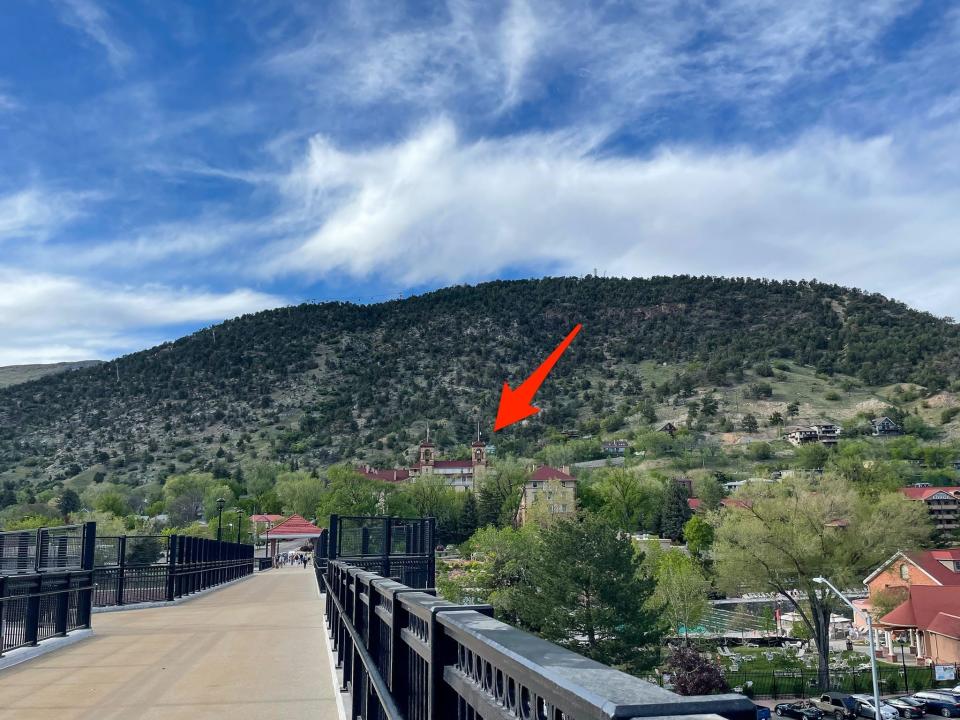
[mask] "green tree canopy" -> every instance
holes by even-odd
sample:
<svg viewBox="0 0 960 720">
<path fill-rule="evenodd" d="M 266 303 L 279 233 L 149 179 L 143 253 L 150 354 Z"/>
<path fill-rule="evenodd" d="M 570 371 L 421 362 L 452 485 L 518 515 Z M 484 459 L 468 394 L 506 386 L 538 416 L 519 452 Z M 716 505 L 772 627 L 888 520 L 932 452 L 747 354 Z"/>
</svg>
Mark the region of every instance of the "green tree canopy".
<svg viewBox="0 0 960 720">
<path fill-rule="evenodd" d="M 714 557 L 718 582 L 730 592 L 737 593 L 747 590 L 773 591 L 781 594 L 800 616 L 816 640 L 820 656 L 820 681 L 825 687 L 827 682 L 828 624 L 830 613 L 838 607 L 838 600 L 812 580 L 822 575 L 841 588 L 857 587 L 870 570 L 897 550 L 917 547 L 930 537 L 930 527 L 926 507 L 895 492 L 885 493 L 869 500 L 861 496 L 851 482 L 829 475 L 822 478 L 789 477 L 781 483 L 751 483 L 741 488 L 735 496 L 740 506 L 724 509 L 718 514 Z M 809 596 L 809 606 L 799 602 L 789 591 L 795 589 L 804 592 Z"/>
</svg>

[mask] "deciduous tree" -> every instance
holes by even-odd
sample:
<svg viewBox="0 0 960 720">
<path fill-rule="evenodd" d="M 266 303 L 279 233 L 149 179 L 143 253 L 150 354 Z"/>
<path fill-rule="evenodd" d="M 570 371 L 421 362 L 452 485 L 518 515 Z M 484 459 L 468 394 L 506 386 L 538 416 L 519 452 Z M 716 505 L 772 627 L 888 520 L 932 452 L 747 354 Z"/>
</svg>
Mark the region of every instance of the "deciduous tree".
<svg viewBox="0 0 960 720">
<path fill-rule="evenodd" d="M 895 492 L 864 499 L 849 481 L 827 475 L 822 478 L 789 477 L 781 483 L 749 483 L 736 494 L 738 505 L 719 512 L 714 553 L 718 582 L 730 591 L 756 590 L 777 592 L 792 606 L 817 642 L 819 654 L 819 680 L 824 688 L 828 683 L 829 618 L 840 602 L 830 592 L 812 581 L 822 575 L 841 588 L 856 588 L 870 570 L 897 550 L 916 547 L 930 536 L 927 508 Z M 809 599 L 809 604 L 800 602 L 790 590 L 801 590 Z"/>
</svg>

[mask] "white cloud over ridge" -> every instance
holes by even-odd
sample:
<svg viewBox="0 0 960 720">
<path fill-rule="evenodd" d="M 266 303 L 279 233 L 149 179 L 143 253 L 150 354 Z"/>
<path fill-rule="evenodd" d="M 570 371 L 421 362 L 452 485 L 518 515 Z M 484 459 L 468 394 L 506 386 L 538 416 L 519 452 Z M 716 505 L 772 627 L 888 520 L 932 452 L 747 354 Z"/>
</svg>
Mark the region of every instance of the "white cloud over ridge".
<svg viewBox="0 0 960 720">
<path fill-rule="evenodd" d="M 92 283 L 75 277 L 0 269 L 0 365 L 106 358 L 167 339 L 163 329 L 181 324 L 214 321 L 282 305 L 285 301 L 278 297 L 241 288 L 221 293 L 158 286 L 122 286 Z"/>
<path fill-rule="evenodd" d="M 820 278 L 887 292 L 944 315 L 960 305 L 960 289 L 932 294 L 927 288 L 949 281 L 946 268 L 960 266 L 960 246 L 954 241 L 960 221 L 960 185 L 957 176 L 929 178 L 922 168 L 945 147 L 925 148 L 909 138 L 888 136 L 859 140 L 817 131 L 786 147 L 763 151 L 743 147 L 707 150 L 690 147 L 664 148 L 647 157 L 609 157 L 597 152 L 596 138 L 567 134 L 513 136 L 502 140 L 463 141 L 450 121 L 440 119 L 399 143 L 353 152 L 339 149 L 323 138 L 313 139 L 306 159 L 283 186 L 297 210 L 316 226 L 303 241 L 277 255 L 272 247 L 264 266 L 273 274 L 388 276 L 398 287 L 483 279 L 516 267 L 580 274 L 597 269 L 616 276 L 676 273 Z"/>
</svg>

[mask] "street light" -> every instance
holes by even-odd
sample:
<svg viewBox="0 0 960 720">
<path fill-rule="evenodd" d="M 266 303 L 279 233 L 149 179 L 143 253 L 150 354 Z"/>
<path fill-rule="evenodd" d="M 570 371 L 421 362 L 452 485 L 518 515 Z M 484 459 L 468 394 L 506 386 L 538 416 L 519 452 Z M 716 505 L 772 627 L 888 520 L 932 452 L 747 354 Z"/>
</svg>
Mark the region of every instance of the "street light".
<svg viewBox="0 0 960 720">
<path fill-rule="evenodd" d="M 242 519 L 243 519 L 244 512 L 242 508 L 237 508 L 236 512 L 237 514 L 237 520 L 238 524 L 237 529 L 237 544 L 240 544 L 241 536 Z"/>
<path fill-rule="evenodd" d="M 905 633 L 901 632 L 897 641 L 901 648 L 901 656 L 904 679 L 905 692 L 909 693 L 907 670 L 905 662 L 905 647 L 908 641 Z"/>
<path fill-rule="evenodd" d="M 225 505 L 225 499 L 221 497 L 216 500 L 216 506 L 218 510 L 218 517 L 217 540 L 218 542 L 221 541 L 222 535 L 222 512 Z"/>
<path fill-rule="evenodd" d="M 853 612 L 861 615 L 866 621 L 868 636 L 872 678 L 875 720 L 882 720 L 878 679 L 878 670 L 876 660 L 875 647 L 871 616 L 867 613 L 857 608 L 833 585 L 826 579 L 822 577 L 817 577 L 812 579 L 814 583 L 825 585 L 837 595 Z M 829 637 L 829 617 L 828 619 L 828 639 Z"/>
</svg>

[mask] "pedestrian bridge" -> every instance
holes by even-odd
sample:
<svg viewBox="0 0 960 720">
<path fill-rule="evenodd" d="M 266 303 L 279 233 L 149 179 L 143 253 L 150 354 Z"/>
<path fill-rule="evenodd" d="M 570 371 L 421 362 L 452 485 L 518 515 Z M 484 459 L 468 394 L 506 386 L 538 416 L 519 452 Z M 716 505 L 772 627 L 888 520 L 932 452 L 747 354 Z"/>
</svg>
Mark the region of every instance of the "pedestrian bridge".
<svg viewBox="0 0 960 720">
<path fill-rule="evenodd" d="M 234 720 L 312 720 L 338 717 L 336 692 L 330 667 L 324 616 L 313 570 L 295 566 L 262 572 L 181 604 L 94 614 L 94 633 L 87 639 L 0 672 L 0 720 L 199 720 L 212 717 Z"/>
<path fill-rule="evenodd" d="M 0 638 L 8 657 L 69 638 L 71 630 L 94 626 L 89 637 L 0 671 L 0 720 L 266 719 L 337 718 L 388 720 L 601 720 L 607 718 L 694 718 L 698 720 L 756 720 L 754 704 L 739 695 L 683 697 L 564 649 L 494 619 L 489 605 L 457 606 L 434 596 L 433 522 L 420 520 L 332 517 L 330 529 L 317 539 L 317 565 L 274 568 L 254 561 L 250 545 L 231 548 L 174 540 L 153 565 L 125 565 L 102 593 L 93 556 L 94 527 L 83 528 L 78 571 L 57 569 L 71 567 L 70 544 L 55 539 L 70 533 L 38 531 L 32 553 L 5 553 L 9 538 L 0 537 L 0 569 L 5 558 L 33 558 L 35 573 L 0 577 Z M 90 613 L 97 604 L 119 611 Z M 131 597 L 141 600 L 129 610 L 121 608 Z M 150 595 L 162 596 L 158 602 L 142 602 Z M 140 560 L 153 555 L 140 550 Z"/>
</svg>

